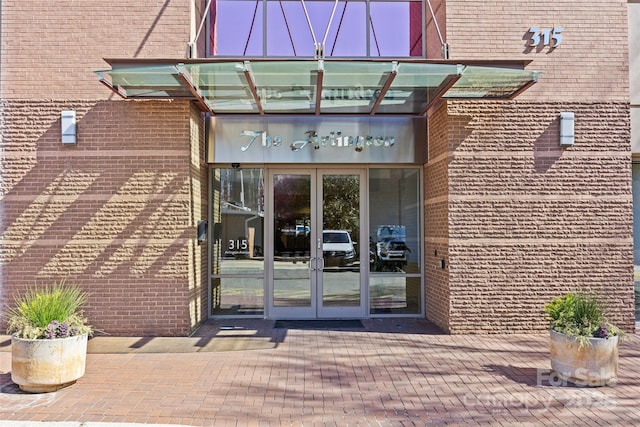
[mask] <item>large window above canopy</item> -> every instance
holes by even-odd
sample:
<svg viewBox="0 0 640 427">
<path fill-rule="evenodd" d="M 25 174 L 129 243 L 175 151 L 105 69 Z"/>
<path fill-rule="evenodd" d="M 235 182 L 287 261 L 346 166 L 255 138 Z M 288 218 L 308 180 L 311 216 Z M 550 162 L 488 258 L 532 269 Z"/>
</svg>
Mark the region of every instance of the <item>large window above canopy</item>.
<svg viewBox="0 0 640 427">
<path fill-rule="evenodd" d="M 214 0 L 210 8 L 209 19 L 209 36 L 207 46 L 208 56 L 237 57 L 248 56 L 261 57 L 425 57 L 425 43 L 423 31 L 426 11 L 423 0 Z"/>
</svg>

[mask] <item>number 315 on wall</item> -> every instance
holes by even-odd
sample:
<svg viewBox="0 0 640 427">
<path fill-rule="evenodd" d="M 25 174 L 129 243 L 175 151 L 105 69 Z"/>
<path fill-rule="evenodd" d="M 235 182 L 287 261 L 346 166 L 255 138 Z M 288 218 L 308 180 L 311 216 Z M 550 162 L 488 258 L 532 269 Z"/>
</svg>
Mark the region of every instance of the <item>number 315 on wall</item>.
<svg viewBox="0 0 640 427">
<path fill-rule="evenodd" d="M 543 46 L 549 46 L 553 48 L 560 46 L 563 40 L 562 32 L 564 28 L 560 27 L 557 27 L 540 29 L 539 27 L 531 27 L 528 32 L 532 34 L 528 45 L 532 47 Z"/>
</svg>

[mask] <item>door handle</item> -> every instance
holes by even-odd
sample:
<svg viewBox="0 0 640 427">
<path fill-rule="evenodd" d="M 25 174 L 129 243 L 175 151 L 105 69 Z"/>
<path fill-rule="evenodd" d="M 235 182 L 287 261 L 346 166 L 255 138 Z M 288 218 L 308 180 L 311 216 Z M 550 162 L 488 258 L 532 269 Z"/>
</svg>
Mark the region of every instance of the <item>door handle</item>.
<svg viewBox="0 0 640 427">
<path fill-rule="evenodd" d="M 318 257 L 314 258 L 309 258 L 309 267 L 311 271 L 322 271 L 324 268 L 324 258 L 322 257 Z M 318 264 L 320 264 L 320 267 L 318 267 Z"/>
<path fill-rule="evenodd" d="M 319 236 L 317 239 L 317 249 L 322 249 L 322 244 L 321 239 Z"/>
</svg>

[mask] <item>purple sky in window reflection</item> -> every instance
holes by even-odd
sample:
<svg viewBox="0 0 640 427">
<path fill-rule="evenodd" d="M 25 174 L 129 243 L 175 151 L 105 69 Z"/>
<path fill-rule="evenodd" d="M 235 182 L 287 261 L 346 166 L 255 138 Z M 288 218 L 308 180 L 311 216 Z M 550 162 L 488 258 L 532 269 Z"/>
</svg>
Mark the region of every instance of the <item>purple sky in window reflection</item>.
<svg viewBox="0 0 640 427">
<path fill-rule="evenodd" d="M 263 56 L 263 3 L 259 0 L 217 0 L 217 56 Z M 267 55 L 273 57 L 314 56 L 313 38 L 309 29 L 302 5 L 299 0 L 267 1 Z M 372 27 L 370 34 L 370 57 L 410 57 L 409 51 L 412 44 L 421 46 L 420 35 L 412 37 L 417 39 L 410 41 L 410 9 L 409 2 L 370 2 Z M 355 0 L 347 1 L 339 0 L 325 44 L 325 56 L 352 57 L 367 57 L 366 44 L 366 2 Z M 331 14 L 334 1 L 314 1 L 306 0 L 306 4 L 317 42 L 322 42 Z M 421 7 L 412 8 L 421 15 Z M 419 1 L 413 3 L 421 6 Z"/>
</svg>

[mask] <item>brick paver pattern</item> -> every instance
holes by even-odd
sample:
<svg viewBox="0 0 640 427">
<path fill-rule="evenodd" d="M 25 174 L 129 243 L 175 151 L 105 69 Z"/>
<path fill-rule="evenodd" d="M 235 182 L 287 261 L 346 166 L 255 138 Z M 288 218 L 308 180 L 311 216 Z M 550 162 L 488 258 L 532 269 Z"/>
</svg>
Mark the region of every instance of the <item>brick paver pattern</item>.
<svg viewBox="0 0 640 427">
<path fill-rule="evenodd" d="M 0 420 L 25 420 L 153 423 L 204 426 L 327 426 L 487 425 L 640 425 L 640 335 L 628 335 L 620 347 L 619 379 L 614 386 L 592 388 L 558 384 L 550 375 L 548 335 L 445 335 L 434 332 L 425 322 L 400 319 L 365 320 L 366 329 L 329 330 L 274 329 L 271 321 L 219 321 L 208 324 L 210 335 L 201 340 L 236 339 L 238 335 L 269 343 L 262 349 L 231 351 L 145 353 L 131 352 L 88 354 L 86 374 L 72 386 L 53 393 L 34 395 L 21 393 L 10 380 L 10 352 L 0 351 Z M 238 326 L 237 333 L 221 334 L 220 325 Z"/>
</svg>

